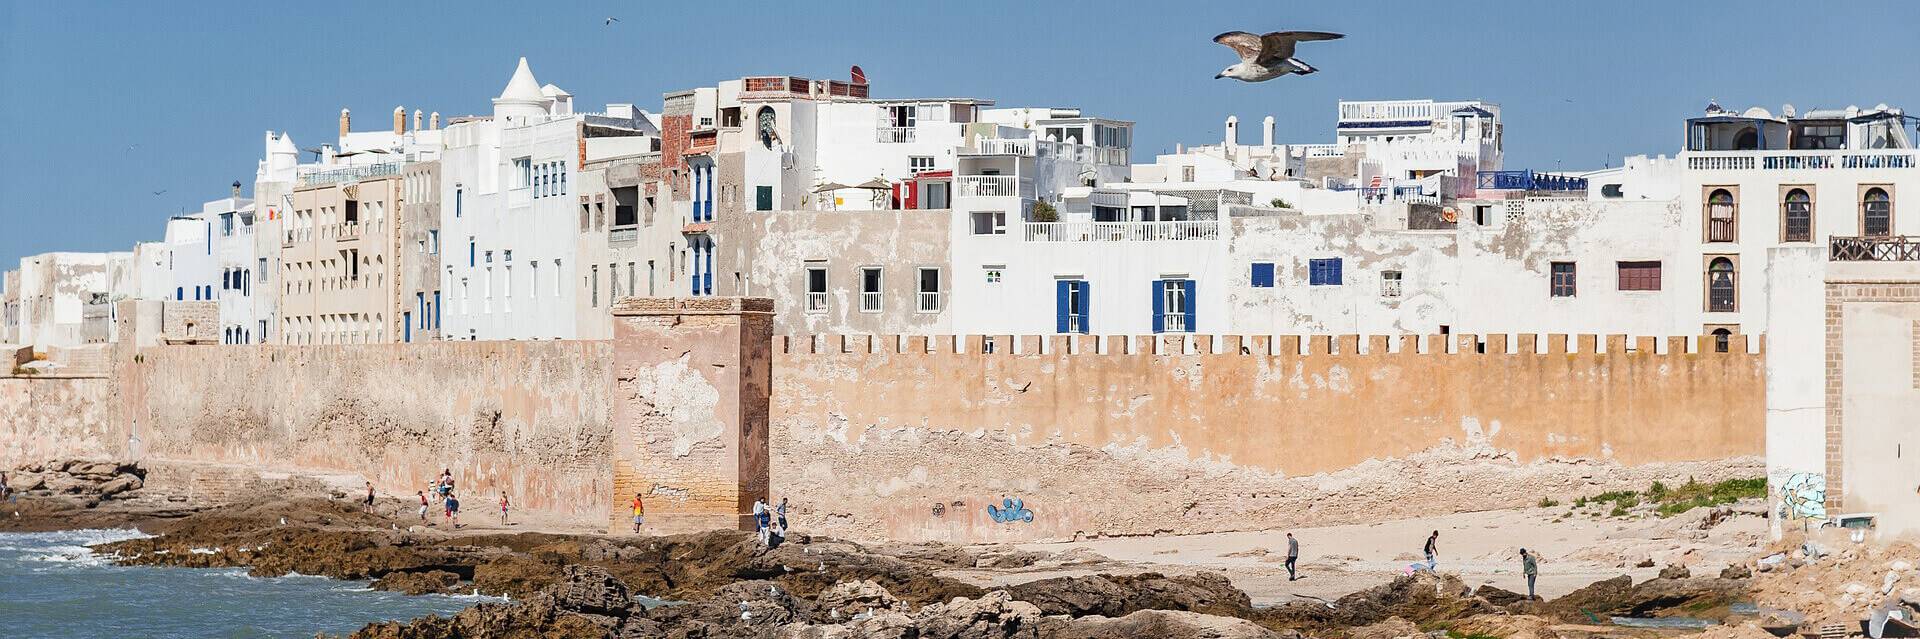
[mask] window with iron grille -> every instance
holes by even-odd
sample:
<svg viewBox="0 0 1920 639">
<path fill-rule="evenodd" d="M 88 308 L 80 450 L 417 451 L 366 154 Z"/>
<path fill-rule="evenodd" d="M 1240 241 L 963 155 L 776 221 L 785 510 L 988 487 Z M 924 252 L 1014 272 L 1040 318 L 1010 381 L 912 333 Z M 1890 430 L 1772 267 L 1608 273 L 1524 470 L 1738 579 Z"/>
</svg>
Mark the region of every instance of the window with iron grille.
<svg viewBox="0 0 1920 639">
<path fill-rule="evenodd" d="M 1793 189 L 1787 193 L 1784 204 L 1783 242 L 1807 242 L 1812 240 L 1811 228 L 1812 204 L 1809 194 L 1804 189 Z"/>
<path fill-rule="evenodd" d="M 809 266 L 806 270 L 807 274 L 806 305 L 806 311 L 810 313 L 823 313 L 828 310 L 827 271 L 824 266 Z"/>
<path fill-rule="evenodd" d="M 1381 298 L 1396 299 L 1402 297 L 1402 271 L 1389 270 L 1381 272 Z"/>
<path fill-rule="evenodd" d="M 1618 281 L 1618 290 L 1625 291 L 1661 291 L 1661 263 L 1657 261 L 1622 261 L 1617 263 Z"/>
<path fill-rule="evenodd" d="M 1551 262 L 1550 267 L 1550 296 L 1555 297 L 1574 297 L 1576 293 L 1576 271 L 1574 262 Z"/>
<path fill-rule="evenodd" d="M 1737 272 L 1731 260 L 1724 257 L 1717 257 L 1710 262 L 1708 270 L 1708 312 L 1733 312 L 1737 310 Z"/>
<path fill-rule="evenodd" d="M 1889 194 L 1883 189 L 1877 187 L 1868 190 L 1865 195 L 1863 203 L 1863 214 L 1862 225 L 1863 235 L 1871 237 L 1885 237 L 1891 235 L 1891 200 Z"/>
<path fill-rule="evenodd" d="M 882 269 L 878 267 L 866 267 L 862 269 L 861 311 L 872 313 L 882 311 Z"/>
<path fill-rule="evenodd" d="M 1711 193 L 1708 199 L 1707 242 L 1735 242 L 1736 205 L 1733 195 L 1726 189 L 1717 189 Z"/>
</svg>

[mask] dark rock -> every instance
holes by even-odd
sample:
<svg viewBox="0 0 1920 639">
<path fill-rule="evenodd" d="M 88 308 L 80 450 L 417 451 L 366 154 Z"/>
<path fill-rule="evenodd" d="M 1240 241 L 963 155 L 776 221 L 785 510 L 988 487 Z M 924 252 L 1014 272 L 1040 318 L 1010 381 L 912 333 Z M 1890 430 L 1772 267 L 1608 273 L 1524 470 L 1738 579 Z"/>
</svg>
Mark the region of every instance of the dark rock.
<svg viewBox="0 0 1920 639">
<path fill-rule="evenodd" d="M 1677 564 L 1670 564 L 1661 569 L 1658 576 L 1662 579 L 1686 579 L 1692 576 L 1690 571 L 1686 566 Z"/>
<path fill-rule="evenodd" d="M 137 490 L 143 486 L 143 480 L 131 474 L 123 474 L 99 485 L 97 489 L 102 496 L 112 496 L 133 490 Z"/>
<path fill-rule="evenodd" d="M 926 606 L 913 616 L 921 639 L 1038 639 L 1041 614 L 1038 608 L 1026 602 L 1016 601 L 1005 591 L 989 591 L 977 599 L 958 598 L 949 603 Z"/>
<path fill-rule="evenodd" d="M 1474 590 L 1474 595 L 1486 600 L 1490 604 L 1503 607 L 1528 600 L 1526 595 L 1507 590 L 1491 585 L 1483 585 Z"/>
<path fill-rule="evenodd" d="M 1752 570 L 1744 564 L 1737 563 L 1728 566 L 1721 571 L 1719 575 L 1720 579 L 1748 579 L 1752 577 Z"/>
<path fill-rule="evenodd" d="M 1657 564 L 1650 558 L 1645 558 L 1635 564 L 1635 567 L 1642 568 L 1648 568 L 1653 567 Z"/>
<path fill-rule="evenodd" d="M 566 611 L 624 617 L 633 601 L 625 584 L 615 578 L 605 569 L 591 565 L 569 565 L 564 568 L 562 580 L 549 588 L 557 606 Z"/>
<path fill-rule="evenodd" d="M 1250 598 L 1218 573 L 1202 572 L 1191 575 L 1167 577 L 1158 573 L 1145 573 L 1134 575 L 1103 575 L 1046 579 L 1013 586 L 1007 590 L 1016 599 L 1031 603 L 1048 615 L 1121 617 L 1140 610 L 1179 610 L 1244 617 L 1251 608 Z"/>
<path fill-rule="evenodd" d="M 374 588 L 382 590 L 401 592 L 409 595 L 438 594 L 450 593 L 461 582 L 458 574 L 441 570 L 394 572 L 383 576 L 373 583 Z"/>
</svg>

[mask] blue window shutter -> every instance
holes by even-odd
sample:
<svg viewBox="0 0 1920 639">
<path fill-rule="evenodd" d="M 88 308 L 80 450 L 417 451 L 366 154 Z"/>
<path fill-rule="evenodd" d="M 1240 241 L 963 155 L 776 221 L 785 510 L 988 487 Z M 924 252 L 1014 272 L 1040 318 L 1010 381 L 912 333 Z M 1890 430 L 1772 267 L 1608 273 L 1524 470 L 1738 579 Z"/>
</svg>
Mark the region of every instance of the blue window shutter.
<svg viewBox="0 0 1920 639">
<path fill-rule="evenodd" d="M 1196 313 L 1197 303 L 1197 295 L 1196 280 L 1184 280 L 1186 287 L 1186 294 L 1184 298 L 1185 306 L 1184 311 L 1187 317 L 1186 332 L 1195 332 L 1197 328 L 1197 317 Z"/>
<path fill-rule="evenodd" d="M 176 287 L 176 301 L 184 301 L 184 287 Z"/>
<path fill-rule="evenodd" d="M 1253 287 L 1273 287 L 1275 284 L 1275 264 L 1268 262 L 1257 262 L 1252 264 L 1251 269 L 1251 282 Z"/>
<path fill-rule="evenodd" d="M 1164 294 L 1165 280 L 1153 280 L 1152 285 L 1152 329 L 1155 334 L 1165 332 L 1164 303 Z"/>
<path fill-rule="evenodd" d="M 442 307 L 441 300 L 441 291 L 435 291 L 433 301 L 433 328 L 440 328 Z"/>
<path fill-rule="evenodd" d="M 1343 260 L 1340 258 L 1333 258 L 1330 262 L 1331 269 L 1330 280 L 1329 284 L 1336 285 L 1343 285 Z"/>
<path fill-rule="evenodd" d="M 1091 306 L 1090 283 L 1082 280 L 1075 283 L 1079 291 L 1080 308 L 1078 309 L 1082 317 L 1080 329 L 1082 334 L 1090 333 L 1091 321 Z"/>
<path fill-rule="evenodd" d="M 1068 316 L 1071 312 L 1070 303 L 1070 295 L 1074 282 L 1067 280 L 1056 280 L 1056 333 L 1067 333 L 1069 328 Z"/>
</svg>

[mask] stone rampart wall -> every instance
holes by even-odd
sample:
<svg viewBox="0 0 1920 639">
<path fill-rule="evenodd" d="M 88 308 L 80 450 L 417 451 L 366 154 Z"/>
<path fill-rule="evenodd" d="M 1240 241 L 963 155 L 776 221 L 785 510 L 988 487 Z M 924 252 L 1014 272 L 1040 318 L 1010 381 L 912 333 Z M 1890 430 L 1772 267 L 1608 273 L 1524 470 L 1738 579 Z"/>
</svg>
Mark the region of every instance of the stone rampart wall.
<svg viewBox="0 0 1920 639">
<path fill-rule="evenodd" d="M 1761 476 L 1764 437 L 1763 358 L 1738 335 L 1719 353 L 1711 338 L 1457 335 L 1407 338 L 1393 349 L 1385 337 L 1165 338 L 970 337 L 961 345 L 952 338 L 805 336 L 776 339 L 772 401 L 773 497 L 800 500 L 817 531 L 835 535 L 964 541 L 1002 541 L 1274 528 L 1531 505 L 1545 496 L 1564 498 L 1651 483 Z"/>
</svg>

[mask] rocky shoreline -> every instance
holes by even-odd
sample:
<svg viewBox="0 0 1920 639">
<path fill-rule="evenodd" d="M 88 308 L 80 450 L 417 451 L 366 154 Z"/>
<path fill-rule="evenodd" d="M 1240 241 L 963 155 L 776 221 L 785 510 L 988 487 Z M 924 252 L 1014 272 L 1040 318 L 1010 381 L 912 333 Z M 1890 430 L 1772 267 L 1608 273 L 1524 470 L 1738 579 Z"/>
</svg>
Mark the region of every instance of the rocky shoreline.
<svg viewBox="0 0 1920 639">
<path fill-rule="evenodd" d="M 399 527 L 401 522 L 334 495 L 290 497 L 208 508 L 188 508 L 135 486 L 111 493 L 86 489 L 139 474 L 132 468 L 62 464 L 53 471 L 74 480 L 47 481 L 20 502 L 36 519 L 0 518 L 0 531 L 133 525 L 155 536 L 99 546 L 121 564 L 244 569 L 259 577 L 299 574 L 372 581 L 375 588 L 412 594 L 475 592 L 509 597 L 509 603 L 481 603 L 452 616 L 372 624 L 351 635 L 364 638 L 561 637 L 965 638 L 1239 637 L 1403 637 L 1429 634 L 1524 638 L 1670 635 L 1674 632 L 1606 625 L 1608 617 L 1697 617 L 1733 624 L 1715 630 L 1727 637 L 1762 632 L 1753 624 L 1779 622 L 1734 613 L 1735 604 L 1752 601 L 1751 579 L 1737 571 L 1706 579 L 1674 572 L 1639 583 L 1625 576 L 1600 581 L 1553 601 L 1536 601 L 1490 586 L 1472 588 L 1449 575 L 1408 575 L 1329 601 L 1301 599 L 1261 608 L 1222 574 L 1105 573 L 1049 578 L 987 589 L 942 573 L 1049 562 L 1094 570 L 1112 567 L 1098 556 L 934 545 L 870 545 L 802 535 L 769 550 L 748 532 L 722 531 L 660 537 L 633 537 Z"/>
</svg>

